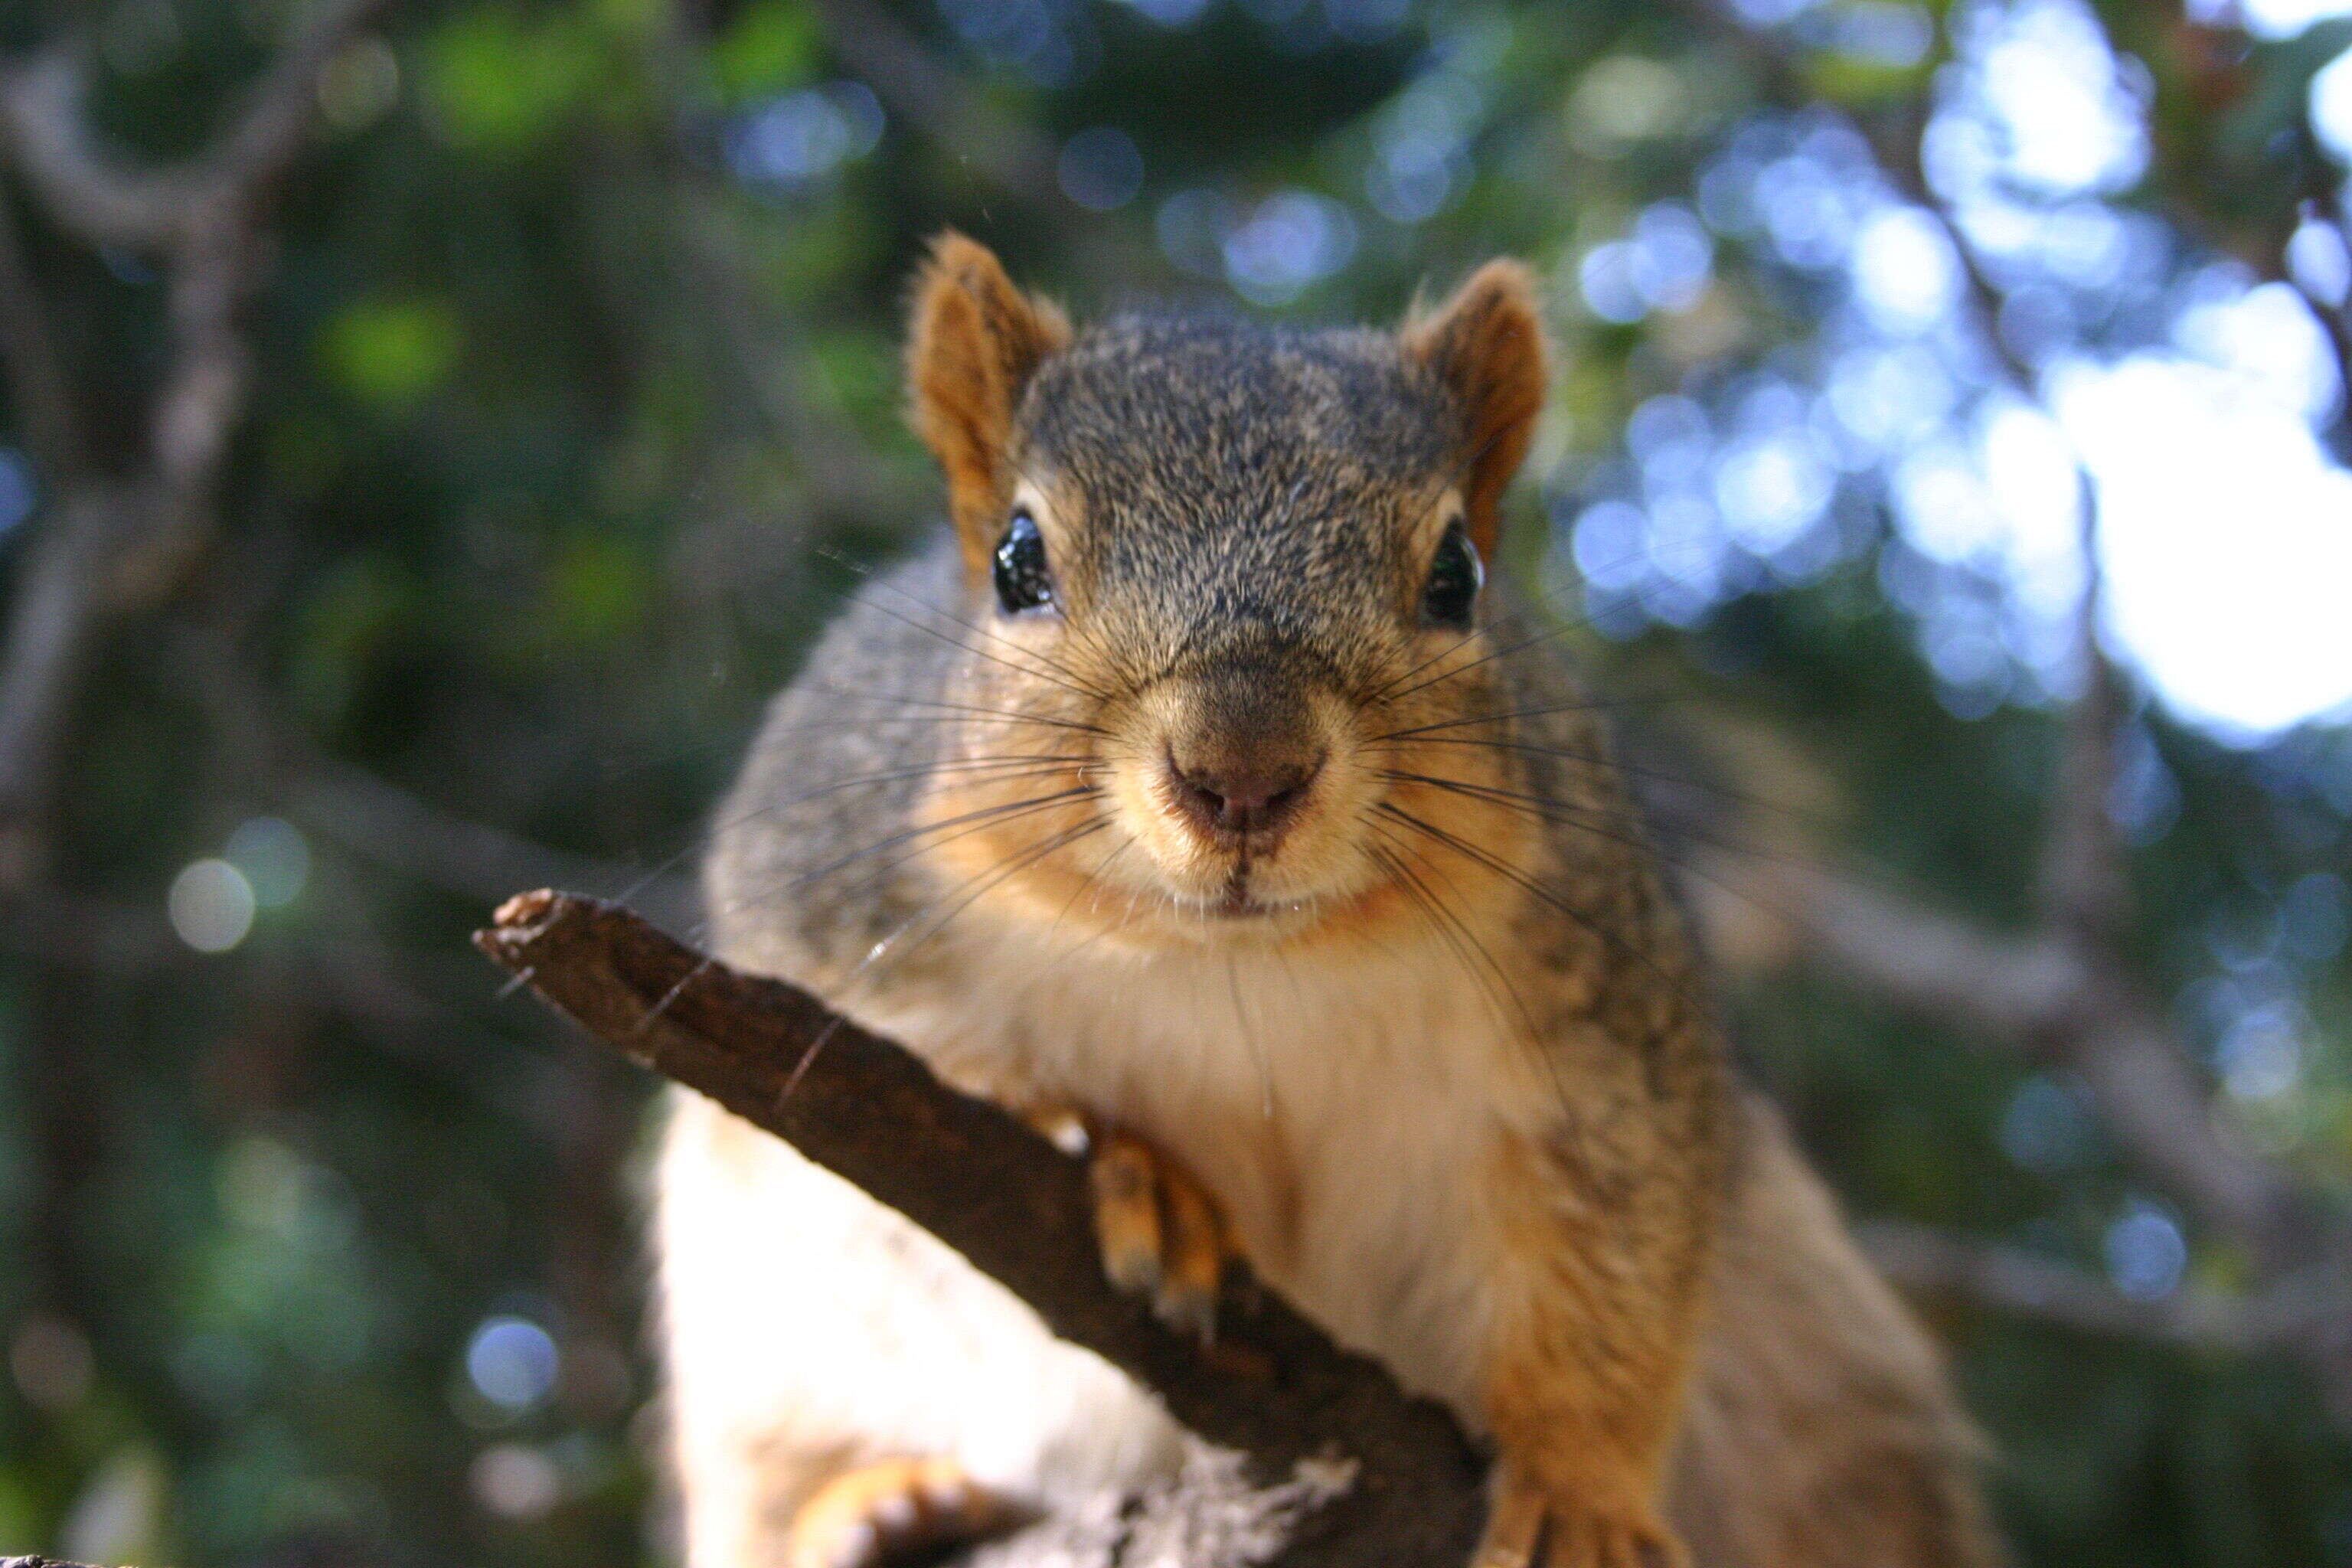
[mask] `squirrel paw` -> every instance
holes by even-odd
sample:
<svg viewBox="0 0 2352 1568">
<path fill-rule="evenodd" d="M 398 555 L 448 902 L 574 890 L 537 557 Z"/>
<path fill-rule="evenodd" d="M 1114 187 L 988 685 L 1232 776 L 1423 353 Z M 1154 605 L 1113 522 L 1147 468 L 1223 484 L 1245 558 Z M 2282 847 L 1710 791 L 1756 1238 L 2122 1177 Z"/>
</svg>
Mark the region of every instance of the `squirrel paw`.
<svg viewBox="0 0 2352 1568">
<path fill-rule="evenodd" d="M 803 1502 L 793 1516 L 783 1556 L 783 1568 L 873 1568 L 952 1543 L 992 1535 L 1020 1522 L 1020 1511 L 969 1478 L 955 1462 L 940 1459 L 890 1459 L 866 1465 L 834 1478 Z"/>
<path fill-rule="evenodd" d="M 1215 1310 L 1224 1264 L 1233 1252 L 1223 1217 L 1213 1200 L 1184 1169 L 1141 1140 L 1122 1131 L 1106 1131 L 1092 1136 L 1090 1172 L 1097 1233 L 1108 1277 L 1121 1289 L 1149 1297 L 1161 1320 L 1209 1342 L 1214 1338 Z"/>
<path fill-rule="evenodd" d="M 1549 1522 L 1543 1558 L 1544 1568 L 1688 1568 L 1688 1558 L 1674 1534 L 1654 1517 L 1620 1518 L 1587 1514 L 1554 1515 Z"/>
<path fill-rule="evenodd" d="M 1530 1478 L 1500 1477 L 1486 1529 L 1471 1568 L 1690 1568 L 1687 1554 L 1672 1531 L 1645 1506 L 1610 1511 L 1559 1506 Z"/>
</svg>

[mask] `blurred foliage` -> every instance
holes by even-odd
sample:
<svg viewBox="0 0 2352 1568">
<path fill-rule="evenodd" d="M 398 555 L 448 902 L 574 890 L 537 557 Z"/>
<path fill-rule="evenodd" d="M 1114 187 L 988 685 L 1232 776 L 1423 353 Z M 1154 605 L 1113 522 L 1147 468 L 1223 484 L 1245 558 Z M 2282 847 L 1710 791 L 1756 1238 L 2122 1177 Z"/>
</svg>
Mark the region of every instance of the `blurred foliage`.
<svg viewBox="0 0 2352 1568">
<path fill-rule="evenodd" d="M 768 695 L 859 570 L 929 526 L 932 479 L 898 416 L 897 317 L 909 264 L 943 224 L 971 230 L 1083 313 L 1140 293 L 1210 300 L 1303 321 L 1386 320 L 1488 253 L 1524 254 L 1551 279 L 1559 377 L 1510 550 L 1652 728 L 1710 735 L 1692 765 L 1776 805 L 1723 829 L 1853 858 L 1998 926 L 2023 915 L 2064 682 L 2003 563 L 1931 550 L 1895 477 L 1906 453 L 2021 399 L 1969 314 L 1951 249 L 1913 252 L 1936 321 L 1886 330 L 1853 236 L 1927 194 L 1872 160 L 1967 107 L 1970 40 L 2042 11 L 2087 32 L 2146 140 L 2145 158 L 2060 192 L 2000 191 L 2024 220 L 2104 224 L 2127 258 L 2108 275 L 2044 279 L 2015 247 L 1990 268 L 2009 300 L 2063 306 L 2063 343 L 2002 312 L 2010 353 L 2118 358 L 2164 342 L 2185 279 L 2275 279 L 2307 200 L 2342 179 L 2304 122 L 2309 85 L 2352 23 L 2263 41 L 2160 5 L 1609 0 L 408 0 L 321 79 L 330 136 L 297 180 L 251 324 L 261 374 L 225 504 L 227 531 L 193 594 L 110 644 L 78 706 L 53 879 L 91 930 L 86 959 L 0 958 L 0 1550 L 215 1564 L 623 1564 L 661 1559 L 632 1195 L 646 1086 L 499 992 L 463 943 L 485 906 L 419 823 L 357 813 L 323 781 L 357 767 L 445 813 L 609 866 L 606 893 L 683 864 Z M 2126 771 L 2144 960 L 2223 1079 L 2239 1135 L 2334 1186 L 2352 1173 L 2352 1009 L 2343 953 L 2352 742 L 2339 727 L 2219 739 L 2147 705 Z M 1936 1318 L 2001 1459 L 1994 1483 L 2025 1563 L 2352 1563 L 2352 1452 L 2294 1373 L 1945 1306 Z M 2243 1262 L 2184 1227 L 2107 1146 L 2067 1085 L 1805 972 L 1762 968 L 1729 982 L 1743 1048 L 1860 1215 L 1900 1215 L 2109 1269 L 2130 1215 L 2185 1242 L 2189 1276 L 2226 1289 Z M 129 157 L 185 154 L 280 42 L 292 0 L 15 1 L 0 35 L 27 44 L 67 16 L 95 40 L 93 121 Z M 160 285 L 138 257 L 86 254 L 24 209 L 35 263 L 85 396 L 115 419 L 160 353 Z M 1943 400 L 1884 437 L 1807 436 L 1871 353 L 1926 354 Z M 183 868 L 216 858 L 237 868 L 250 932 L 204 956 L 164 922 Z M 1676 563 L 1658 471 L 1706 466 L 1718 498 L 1780 472 L 1752 517 L 1725 500 L 1699 562 Z M 942 67 L 956 100 L 859 74 L 877 27 Z M 1843 233 L 1809 250 L 1804 210 Z"/>
</svg>

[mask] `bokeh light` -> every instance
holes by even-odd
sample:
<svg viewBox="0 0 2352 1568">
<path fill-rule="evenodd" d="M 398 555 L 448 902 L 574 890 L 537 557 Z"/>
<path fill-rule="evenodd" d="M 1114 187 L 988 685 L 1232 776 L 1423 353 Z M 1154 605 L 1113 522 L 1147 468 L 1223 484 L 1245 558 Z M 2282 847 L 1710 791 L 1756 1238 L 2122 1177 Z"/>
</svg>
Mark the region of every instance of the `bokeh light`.
<svg viewBox="0 0 2352 1568">
<path fill-rule="evenodd" d="M 527 1522 L 543 1517 L 562 1499 L 562 1473 L 551 1458 L 540 1448 L 515 1443 L 498 1443 L 478 1453 L 468 1474 L 475 1497 L 485 1510 L 503 1519 Z"/>
<path fill-rule="evenodd" d="M 259 908 L 275 910 L 293 903 L 301 894 L 310 873 L 310 855 L 307 840 L 299 830 L 280 817 L 265 816 L 249 819 L 232 832 L 225 844 L 224 858 L 245 876 Z"/>
<path fill-rule="evenodd" d="M 252 929 L 257 905 L 254 889 L 242 870 L 225 859 L 206 858 L 189 863 L 173 880 L 167 893 L 167 915 L 175 932 L 189 947 L 206 954 L 231 951 L 244 941 Z"/>
<path fill-rule="evenodd" d="M 2188 1264 L 2188 1246 L 2178 1221 L 2158 1205 L 2137 1201 L 2108 1226 L 2102 1245 L 2109 1275 L 2120 1293 L 2140 1301 L 2158 1300 L 2172 1294 L 2179 1286 Z"/>
<path fill-rule="evenodd" d="M 1076 205 L 1094 212 L 1113 212 L 1134 199 L 1142 187 L 1145 173 L 1143 159 L 1132 138 L 1117 127 L 1098 126 L 1076 132 L 1065 142 L 1058 159 L 1057 174 L 1062 190 Z"/>
<path fill-rule="evenodd" d="M 465 1369 L 473 1387 L 489 1403 L 510 1415 L 519 1415 L 538 1405 L 553 1390 L 562 1361 L 554 1338 L 542 1326 L 526 1318 L 502 1313 L 487 1319 L 475 1331 L 465 1352 Z"/>
</svg>

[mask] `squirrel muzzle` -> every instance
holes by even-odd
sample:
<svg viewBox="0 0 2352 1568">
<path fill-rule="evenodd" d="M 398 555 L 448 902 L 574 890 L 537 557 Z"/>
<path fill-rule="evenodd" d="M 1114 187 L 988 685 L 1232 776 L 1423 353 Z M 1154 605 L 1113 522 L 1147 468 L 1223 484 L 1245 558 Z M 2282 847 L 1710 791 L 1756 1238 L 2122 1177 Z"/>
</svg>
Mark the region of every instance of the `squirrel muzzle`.
<svg viewBox="0 0 2352 1568">
<path fill-rule="evenodd" d="M 1221 670 L 1212 680 L 1193 683 L 1178 706 L 1182 716 L 1164 749 L 1167 797 L 1179 818 L 1216 849 L 1240 854 L 1270 852 L 1304 812 L 1330 748 L 1310 704 L 1275 668 L 1238 667 Z"/>
<path fill-rule="evenodd" d="M 1200 675 L 1173 677 L 1145 694 L 1128 721 L 1117 796 L 1126 830 L 1145 849 L 1165 884 L 1187 903 L 1224 914 L 1242 914 L 1327 893 L 1356 790 L 1345 712 L 1336 697 L 1327 697 L 1296 670 L 1255 662 L 1216 665 Z"/>
</svg>

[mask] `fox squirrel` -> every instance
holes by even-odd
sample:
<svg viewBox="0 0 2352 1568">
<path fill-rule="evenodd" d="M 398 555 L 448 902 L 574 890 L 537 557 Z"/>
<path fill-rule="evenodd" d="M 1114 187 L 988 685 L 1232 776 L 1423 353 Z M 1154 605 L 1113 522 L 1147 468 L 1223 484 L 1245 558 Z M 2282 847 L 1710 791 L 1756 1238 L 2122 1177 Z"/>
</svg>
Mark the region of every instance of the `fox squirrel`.
<svg viewBox="0 0 2352 1568">
<path fill-rule="evenodd" d="M 1975 1568 L 1999 1562 L 1975 1488 L 1975 1445 L 1927 1342 L 1865 1263 L 1770 1112 L 1733 1081 L 1683 931 L 1595 718 L 1549 639 L 1524 635 L 1483 574 L 1546 387 L 1543 338 L 1529 274 L 1496 261 L 1400 331 L 1287 331 L 1181 316 L 1125 315 L 1083 330 L 1012 285 L 989 250 L 950 234 L 920 274 L 908 356 L 914 420 L 945 469 L 952 539 L 862 592 L 779 700 L 718 823 L 705 883 L 716 948 L 728 963 L 786 977 L 924 1055 L 948 1080 L 1085 1138 L 1109 1274 L 1204 1333 L 1222 1264 L 1234 1252 L 1327 1329 L 1450 1407 L 1497 1456 L 1482 1568 Z M 1179 1436 L 1154 1402 L 898 1215 L 698 1098 L 673 1104 L 657 1176 L 662 1316 L 689 1568 L 855 1568 L 1165 1468 Z"/>
</svg>

